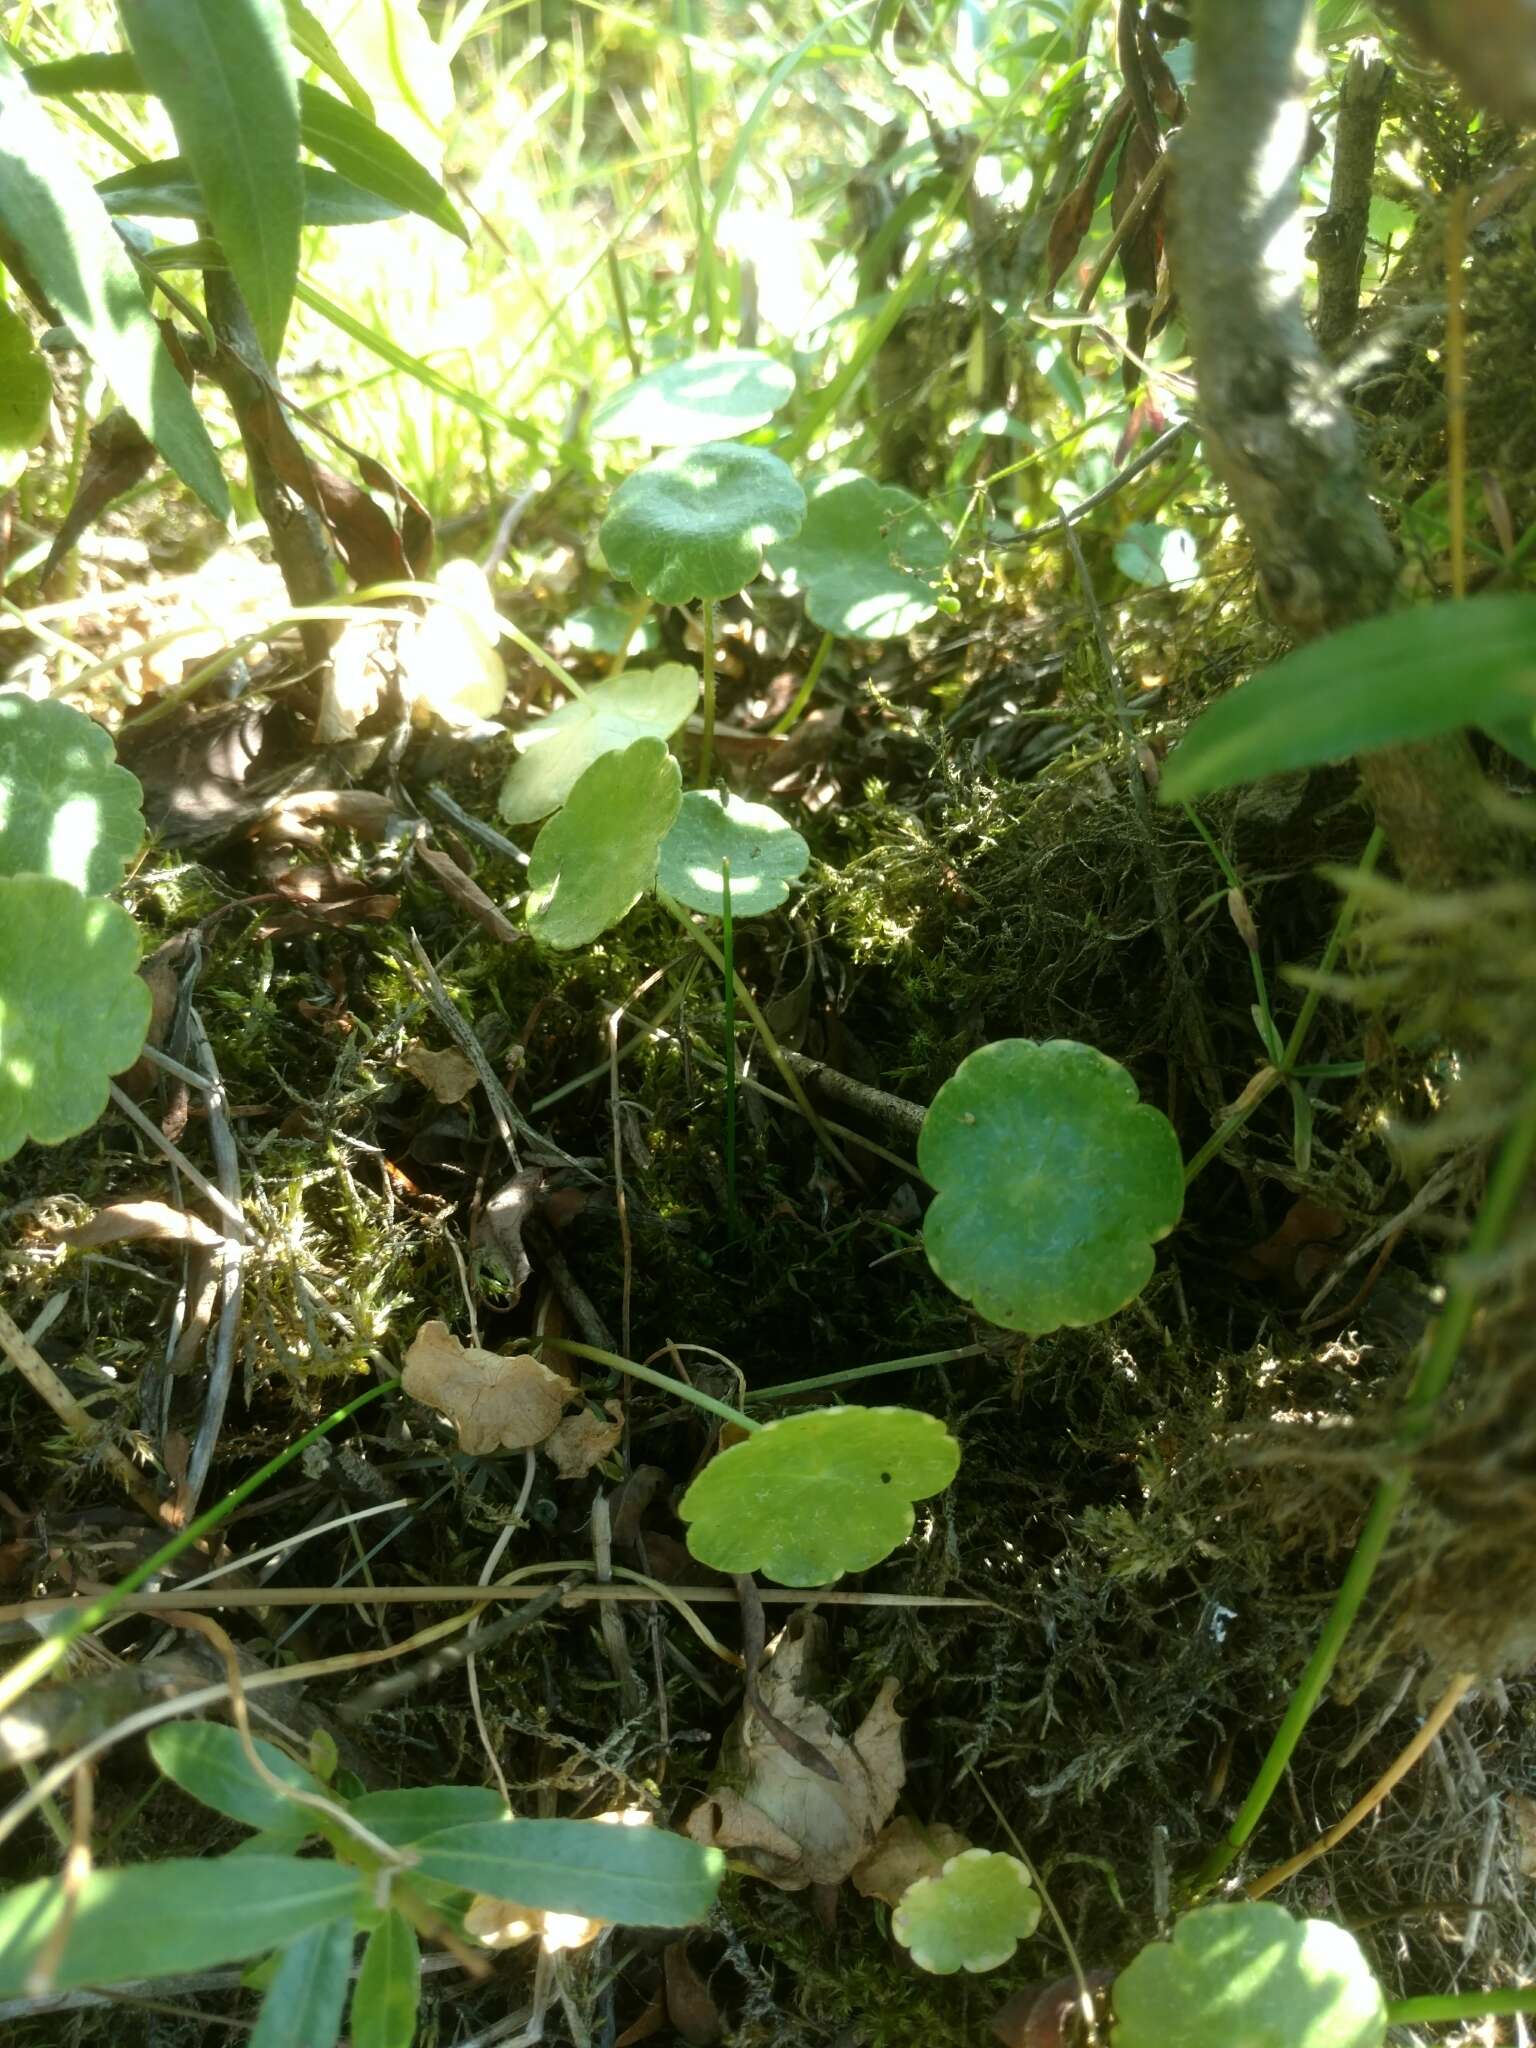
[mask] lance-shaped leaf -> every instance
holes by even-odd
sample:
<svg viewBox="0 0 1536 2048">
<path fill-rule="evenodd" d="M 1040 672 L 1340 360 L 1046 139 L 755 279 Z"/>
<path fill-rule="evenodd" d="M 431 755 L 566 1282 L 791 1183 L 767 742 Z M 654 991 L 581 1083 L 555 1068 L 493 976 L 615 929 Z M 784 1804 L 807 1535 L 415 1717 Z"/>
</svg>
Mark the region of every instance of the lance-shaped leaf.
<svg viewBox="0 0 1536 2048">
<path fill-rule="evenodd" d="M 301 83 L 299 90 L 302 136 L 305 146 L 351 182 L 409 212 L 417 213 L 465 242 L 469 239 L 465 224 L 443 186 L 403 146 L 354 106 L 311 84 Z"/>
<path fill-rule="evenodd" d="M 142 790 L 137 778 L 117 763 L 112 737 L 84 713 L 55 699 L 35 700 L 19 695 L 0 695 L 0 876 L 33 873 L 71 882 L 85 894 L 105 894 L 116 888 L 143 838 Z"/>
<path fill-rule="evenodd" d="M 372 1932 L 365 1947 L 349 2017 L 353 2048 L 410 2048 L 415 2038 L 420 1991 L 421 1961 L 416 1932 L 399 1912 L 390 1910 Z"/>
<path fill-rule="evenodd" d="M 853 471 L 829 475 L 811 488 L 805 522 L 797 538 L 772 548 L 769 565 L 803 591 L 808 617 L 826 631 L 845 637 L 884 639 L 903 636 L 935 612 L 948 545 L 941 528 L 918 499 L 898 487 L 881 485 Z"/>
<path fill-rule="evenodd" d="M 417 1867 L 425 1876 L 548 1912 L 568 1913 L 618 1924 L 682 1926 L 704 1918 L 714 1903 L 725 1864 L 720 1853 L 654 1828 L 601 1825 L 598 1821 L 508 1820 L 455 1827 L 423 1838 L 416 1845 Z"/>
<path fill-rule="evenodd" d="M 6 49 L 0 43 L 0 221 L 42 292 L 113 386 L 118 398 L 181 478 L 221 520 L 229 516 L 229 497 L 216 455 L 187 388 L 166 349 L 131 262 L 101 202 Z"/>
<path fill-rule="evenodd" d="M 660 739 L 648 736 L 595 761 L 576 782 L 565 807 L 541 829 L 528 868 L 527 920 L 533 934 L 556 949 L 569 950 L 589 943 L 618 922 L 655 882 L 659 848 L 678 811 L 682 787 L 679 767 Z"/>
<path fill-rule="evenodd" d="M 250 2038 L 250 2048 L 332 2048 L 339 2034 L 349 1981 L 354 1932 L 350 1918 L 313 1927 L 284 1948 L 265 1994 L 255 2029 Z"/>
<path fill-rule="evenodd" d="M 185 158 L 170 157 L 138 165 L 99 181 L 95 188 L 111 215 L 131 218 L 198 218 L 204 210 L 204 196 Z M 403 208 L 332 172 L 307 164 L 301 166 L 303 185 L 303 220 L 306 227 L 335 227 L 371 223 L 400 217 Z"/>
<path fill-rule="evenodd" d="M 657 601 L 670 604 L 717 600 L 737 593 L 760 572 L 765 547 L 798 533 L 805 514 L 805 495 L 786 464 L 765 450 L 722 441 L 666 453 L 619 485 L 600 531 L 600 543 L 611 570 Z"/>
<path fill-rule="evenodd" d="M 146 85 L 165 102 L 180 148 L 202 191 L 208 218 L 243 294 L 269 362 L 277 361 L 297 278 L 304 197 L 299 162 L 299 112 L 294 57 L 281 0 L 120 0 L 120 15 Z"/>
</svg>

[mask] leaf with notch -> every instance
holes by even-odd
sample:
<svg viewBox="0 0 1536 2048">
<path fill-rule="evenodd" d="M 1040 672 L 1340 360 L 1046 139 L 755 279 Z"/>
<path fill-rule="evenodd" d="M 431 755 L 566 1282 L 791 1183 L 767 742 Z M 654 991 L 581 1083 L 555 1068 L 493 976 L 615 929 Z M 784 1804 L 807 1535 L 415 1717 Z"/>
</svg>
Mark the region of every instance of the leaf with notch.
<svg viewBox="0 0 1536 2048">
<path fill-rule="evenodd" d="M 699 699 L 699 673 L 682 663 L 667 663 L 653 670 L 630 670 L 587 687 L 579 699 L 573 699 L 513 736 L 518 756 L 508 771 L 498 803 L 502 817 L 513 824 L 532 823 L 549 815 L 566 801 L 579 778 L 594 761 L 647 735 L 666 740 L 685 722 Z"/>
<path fill-rule="evenodd" d="M 650 597 L 667 604 L 717 600 L 737 593 L 760 572 L 765 547 L 798 534 L 807 509 L 804 492 L 785 463 L 764 449 L 727 442 L 714 442 L 668 452 L 620 483 L 599 533 L 600 544 L 611 569 Z"/>
<path fill-rule="evenodd" d="M 885 639 L 901 637 L 934 613 L 939 597 L 938 581 L 948 556 L 948 541 L 926 506 L 900 487 L 882 485 L 854 471 L 839 471 L 811 486 L 805 522 L 798 536 L 770 550 L 769 565 L 804 592 L 807 616 L 826 631 L 846 637 Z"/>
<path fill-rule="evenodd" d="M 143 840 L 142 789 L 136 777 L 117 763 L 111 734 L 84 713 L 57 699 L 34 700 L 18 694 L 0 694 L 0 875 L 45 874 L 70 882 L 89 896 L 114 891 Z"/>
<path fill-rule="evenodd" d="M 704 1918 L 714 1903 L 725 1866 L 721 1854 L 659 1829 L 606 1826 L 596 1821 L 509 1820 L 455 1827 L 421 1839 L 416 1845 L 417 1868 L 426 1876 L 543 1911 L 575 1914 L 616 1924 L 682 1927 Z"/>
<path fill-rule="evenodd" d="M 677 818 L 663 843 L 658 868 L 658 886 L 690 908 L 713 917 L 723 917 L 725 897 L 725 862 L 729 862 L 732 918 L 759 916 L 780 906 L 809 863 L 809 849 L 803 837 L 772 807 L 710 790 L 693 790 L 684 794 Z"/>
<path fill-rule="evenodd" d="M 729 349 L 703 353 L 647 371 L 601 404 L 593 416 L 591 432 L 596 439 L 639 439 L 655 447 L 683 446 L 742 435 L 768 422 L 795 390 L 794 372 L 759 350 Z"/>
<path fill-rule="evenodd" d="M 119 0 L 121 18 L 147 84 L 167 107 L 180 147 L 204 195 L 207 216 L 239 285 L 269 362 L 277 361 L 297 279 L 304 198 L 299 159 L 299 118 L 292 49 L 280 0 Z"/>
<path fill-rule="evenodd" d="M 221 521 L 229 516 L 230 500 L 215 452 L 185 384 L 166 349 L 131 262 L 106 211 L 8 51 L 0 43 L 0 219 L 50 303 L 112 385 L 118 398 L 170 465 Z"/>
</svg>

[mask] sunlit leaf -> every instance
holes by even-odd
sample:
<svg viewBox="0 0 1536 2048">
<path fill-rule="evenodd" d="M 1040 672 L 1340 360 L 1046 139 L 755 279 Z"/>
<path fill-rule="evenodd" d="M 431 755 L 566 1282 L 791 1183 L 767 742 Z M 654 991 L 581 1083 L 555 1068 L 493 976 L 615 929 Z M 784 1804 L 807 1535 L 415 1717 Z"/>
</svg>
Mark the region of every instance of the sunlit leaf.
<svg viewBox="0 0 1536 2048">
<path fill-rule="evenodd" d="M 171 157 L 131 167 L 98 182 L 95 189 L 111 215 L 127 217 L 196 219 L 203 210 L 202 192 L 184 159 Z M 336 227 L 369 223 L 401 217 L 403 208 L 331 172 L 306 163 L 301 168 L 303 187 L 303 222 L 310 227 Z"/>
<path fill-rule="evenodd" d="M 298 87 L 303 144 L 353 184 L 386 200 L 402 210 L 418 214 L 465 242 L 469 239 L 465 224 L 443 185 L 398 142 L 353 105 L 304 81 Z"/>
<path fill-rule="evenodd" d="M 798 533 L 805 513 L 805 496 L 786 464 L 766 450 L 723 441 L 667 452 L 620 484 L 600 532 L 600 543 L 611 570 L 651 597 L 670 605 L 734 595 L 760 572 L 765 546 Z"/>
<path fill-rule="evenodd" d="M 35 700 L 19 694 L 0 694 L 0 877 L 25 873 L 49 875 L 72 883 L 86 894 L 104 894 L 116 888 L 143 839 L 142 790 L 136 778 L 117 763 L 111 735 L 90 717 L 56 699 Z"/>
<path fill-rule="evenodd" d="M 424 1838 L 416 1845 L 417 1867 L 428 1877 L 545 1911 L 575 1914 L 616 1924 L 683 1926 L 705 1918 L 715 1900 L 725 1863 L 722 1855 L 660 1829 L 602 1825 L 598 1821 L 509 1820 L 458 1826 Z"/>
<path fill-rule="evenodd" d="M 35 344 L 29 324 L 20 313 L 0 301 L 0 491 L 9 488 L 25 470 L 28 455 L 47 432 L 53 397 L 53 382 L 46 360 Z"/>
<path fill-rule="evenodd" d="M 805 521 L 798 536 L 770 550 L 770 566 L 804 592 L 807 614 L 817 626 L 841 636 L 874 639 L 901 637 L 935 612 L 939 583 L 949 549 L 942 529 L 919 500 L 898 487 L 881 485 L 851 470 L 825 477 L 811 488 Z"/>
<path fill-rule="evenodd" d="M 680 663 L 669 663 L 653 670 L 629 670 L 611 679 L 587 686 L 582 694 L 514 736 L 518 754 L 503 783 L 499 805 L 502 817 L 513 824 L 532 823 L 559 808 L 592 761 L 649 736 L 665 741 L 684 724 L 699 699 L 700 679 L 696 671 Z"/>
<path fill-rule="evenodd" d="M 1012 1856 L 973 1847 L 950 1858 L 937 1875 L 919 1879 L 904 1893 L 893 1915 L 892 1932 L 921 1968 L 934 1974 L 979 1973 L 994 1969 L 1011 1960 L 1018 1942 L 1033 1933 L 1041 1917 L 1042 1903 L 1022 1862 Z"/>
<path fill-rule="evenodd" d="M 566 806 L 544 825 L 535 843 L 528 870 L 527 918 L 530 930 L 546 944 L 566 951 L 589 943 L 621 919 L 655 881 L 660 846 L 678 811 L 682 783 L 677 763 L 660 739 L 646 736 L 618 753 L 605 754 L 584 771 L 571 791 Z"/>
<path fill-rule="evenodd" d="M 661 848 L 657 886 L 690 908 L 712 916 L 723 916 L 725 893 L 725 864 L 728 860 L 732 917 L 758 916 L 781 906 L 809 861 L 809 849 L 803 837 L 771 807 L 713 791 L 696 790 L 685 793 L 676 819 Z"/>
<path fill-rule="evenodd" d="M 767 423 L 795 390 L 794 371 L 758 350 L 731 349 L 701 354 L 648 371 L 603 402 L 594 415 L 591 430 L 595 439 L 638 439 L 656 447 L 688 446 L 715 440 L 728 440 Z"/>
</svg>

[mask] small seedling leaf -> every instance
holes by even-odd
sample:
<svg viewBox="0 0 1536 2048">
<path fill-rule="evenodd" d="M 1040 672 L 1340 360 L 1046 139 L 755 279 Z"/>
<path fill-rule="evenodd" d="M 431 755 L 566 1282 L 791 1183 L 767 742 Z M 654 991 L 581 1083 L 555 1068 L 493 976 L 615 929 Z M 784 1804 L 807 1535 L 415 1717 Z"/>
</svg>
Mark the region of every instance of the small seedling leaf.
<svg viewBox="0 0 1536 2048">
<path fill-rule="evenodd" d="M 350 1919 L 314 1927 L 284 1948 L 266 1991 L 249 2048 L 332 2048 L 339 2034 L 350 1974 L 354 1929 Z"/>
<path fill-rule="evenodd" d="M 389 1911 L 370 1935 L 365 1947 L 348 2020 L 354 2048 L 410 2048 L 414 2040 L 420 1992 L 421 1958 L 415 1931 L 399 1912 Z"/>
<path fill-rule="evenodd" d="M 1115 543 L 1114 556 L 1117 565 L 1128 578 L 1146 588 L 1173 588 L 1188 584 L 1199 576 L 1199 558 L 1194 536 L 1185 528 L 1164 526 L 1151 522 L 1134 522 Z"/>
<path fill-rule="evenodd" d="M 548 1912 L 576 1914 L 617 1924 L 682 1926 L 704 1919 L 714 1902 L 724 1868 L 724 1856 L 654 1827 L 605 1826 L 595 1821 L 503 1820 L 455 1827 L 425 1837 L 416 1844 L 417 1867 L 427 1877 Z"/>
<path fill-rule="evenodd" d="M 52 377 L 45 359 L 35 345 L 27 319 L 14 309 L 0 302 L 0 491 L 9 488 L 25 470 L 28 455 L 47 432 L 53 393 Z"/>
<path fill-rule="evenodd" d="M 192 1798 L 249 1828 L 301 1838 L 318 1830 L 318 1816 L 272 1789 L 253 1769 L 237 1730 L 222 1724 L 191 1721 L 163 1726 L 151 1732 L 147 1743 L 158 1770 Z M 269 1743 L 256 1738 L 255 1747 L 271 1774 L 298 1790 L 322 1796 L 324 1789 L 313 1775 Z"/>
<path fill-rule="evenodd" d="M 794 371 L 758 350 L 734 349 L 705 353 L 646 372 L 604 402 L 593 416 L 592 433 L 597 440 L 637 439 L 657 448 L 679 447 L 738 437 L 768 422 L 795 390 Z"/>
<path fill-rule="evenodd" d="M 1114 1981 L 1115 2048 L 1164 2048 L 1175 2039 L 1182 2048 L 1379 2048 L 1386 2036 L 1386 2011 L 1381 1989 L 1353 1935 L 1329 1921 L 1296 1920 L 1281 1907 L 1263 1901 L 1204 1907 L 1181 1917 L 1170 1941 L 1149 1943 Z"/>
<path fill-rule="evenodd" d="M 259 1956 L 322 1925 L 350 1921 L 368 1902 L 359 1872 L 337 1862 L 281 1856 L 236 1855 L 216 1858 L 163 1859 L 120 1869 L 92 1871 L 66 1901 L 73 1914 L 62 1954 L 49 1976 L 49 1988 L 60 1991 L 148 1976 L 180 1974 Z M 51 1877 L 0 1894 L 0 1996 L 20 1996 L 49 1947 L 66 1899 L 63 1887 Z"/>
<path fill-rule="evenodd" d="M 10 1157 L 28 1140 L 54 1145 L 90 1127 L 107 1105 L 109 1077 L 132 1065 L 142 1047 L 152 1008 L 149 988 L 136 972 L 139 950 L 137 929 L 126 911 L 104 898 L 84 896 L 69 883 L 35 873 L 0 879 L 0 1161 Z"/>
<path fill-rule="evenodd" d="M 733 1575 L 758 1572 L 786 1586 L 821 1586 L 882 1561 L 910 1536 L 914 1522 L 913 1503 L 945 1489 L 959 1468 L 959 1445 L 935 1417 L 909 1409 L 847 1406 L 806 1411 L 771 1423 L 713 1458 L 688 1488 L 679 1511 L 688 1528 L 688 1549 L 701 1562 Z"/>
<path fill-rule="evenodd" d="M 644 737 L 617 753 L 605 754 L 584 771 L 572 789 L 566 806 L 540 830 L 528 868 L 528 925 L 536 937 L 558 950 L 571 950 L 592 942 L 620 919 L 655 882 L 660 846 L 676 816 L 682 795 L 679 766 L 658 737 Z"/>
<path fill-rule="evenodd" d="M 669 452 L 619 485 L 600 533 L 600 543 L 611 570 L 657 601 L 670 604 L 717 600 L 737 593 L 760 572 L 765 547 L 798 534 L 807 509 L 804 493 L 785 463 L 767 451 L 724 441 Z"/>
<path fill-rule="evenodd" d="M 1176 1136 L 1162 1112 L 1140 1102 L 1132 1075 L 1106 1055 L 1074 1041 L 997 1040 L 968 1057 L 938 1092 L 923 1125 L 918 1148 L 919 1167 L 936 1192 L 924 1223 L 924 1248 L 937 1277 L 993 1323 L 1034 1334 L 1103 1321 L 1136 1297 L 1153 1271 L 1153 1245 L 1176 1227 L 1183 1205 L 1182 1161 Z"/>
<path fill-rule="evenodd" d="M 907 1890 L 893 1914 L 892 1930 L 896 1940 L 909 1950 L 919 1967 L 934 1974 L 980 1973 L 999 1967 L 1013 1957 L 1018 1941 L 1034 1933 L 1043 1908 L 1024 1865 L 1013 1856 L 974 1847 L 949 1858 L 938 1875 L 920 1879 Z"/>
<path fill-rule="evenodd" d="M 654 670 L 634 670 L 588 687 L 580 699 L 574 699 L 514 737 L 519 756 L 508 771 L 499 800 L 500 815 L 511 824 L 535 823 L 561 807 L 586 769 L 603 755 L 622 750 L 644 736 L 666 741 L 684 724 L 699 698 L 700 678 L 693 668 L 670 662 Z"/>
<path fill-rule="evenodd" d="M 0 877 L 31 873 L 68 881 L 90 896 L 115 890 L 144 837 L 140 783 L 117 763 L 111 735 L 83 713 L 59 701 L 0 694 Z"/>
<path fill-rule="evenodd" d="M 498 1791 L 480 1786 L 440 1785 L 398 1788 L 367 1793 L 350 1802 L 348 1810 L 353 1817 L 393 1847 L 408 1848 L 424 1837 L 453 1827 L 505 1818 L 505 1810 Z"/>
<path fill-rule="evenodd" d="M 1303 646 L 1218 700 L 1200 715 L 1164 765 L 1158 789 L 1162 802 L 1180 802 L 1271 774 L 1337 761 L 1368 751 L 1431 738 L 1462 728 L 1523 719 L 1527 732 L 1536 713 L 1536 596 L 1509 594 L 1449 602 L 1371 620 Z"/>
<path fill-rule="evenodd" d="M 695 790 L 684 794 L 676 820 L 661 847 L 657 885 L 686 906 L 709 916 L 721 917 L 724 909 L 724 863 L 728 859 L 732 918 L 756 917 L 780 906 L 810 860 L 805 840 L 772 807 L 712 791 Z"/>
<path fill-rule="evenodd" d="M 938 602 L 937 582 L 947 560 L 948 544 L 941 528 L 918 499 L 899 487 L 881 485 L 855 472 L 845 470 L 822 479 L 810 491 L 806 518 L 798 537 L 770 550 L 770 566 L 804 591 L 807 614 L 816 625 L 841 637 L 877 639 L 900 638 L 934 613 Z"/>
</svg>

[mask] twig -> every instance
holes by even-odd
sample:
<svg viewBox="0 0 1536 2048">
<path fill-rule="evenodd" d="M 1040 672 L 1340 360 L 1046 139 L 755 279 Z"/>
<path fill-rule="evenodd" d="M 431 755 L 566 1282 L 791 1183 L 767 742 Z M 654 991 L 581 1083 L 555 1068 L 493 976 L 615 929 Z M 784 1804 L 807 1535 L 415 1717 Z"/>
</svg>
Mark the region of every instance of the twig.
<svg viewBox="0 0 1536 2048">
<path fill-rule="evenodd" d="M 998 552 L 1005 558 L 1015 550 L 1027 548 L 1064 532 L 1069 524 L 1079 522 L 1088 514 L 1112 498 L 1138 476 L 1161 459 L 1193 427 L 1190 419 L 1181 419 L 1169 427 L 1102 486 L 1075 505 L 1070 512 L 1033 527 L 999 544 Z"/>
<path fill-rule="evenodd" d="M 1367 45 L 1353 51 L 1341 82 L 1333 148 L 1333 171 L 1327 208 L 1314 223 L 1308 247 L 1317 269 L 1316 336 L 1325 355 L 1335 359 L 1347 345 L 1358 319 L 1378 136 L 1393 69 L 1377 48 Z"/>
<path fill-rule="evenodd" d="M 245 1218 L 241 1209 L 191 1163 L 183 1153 L 115 1082 L 109 1083 L 110 1096 L 115 1106 L 199 1191 L 214 1206 L 229 1225 L 244 1236 Z"/>
</svg>

